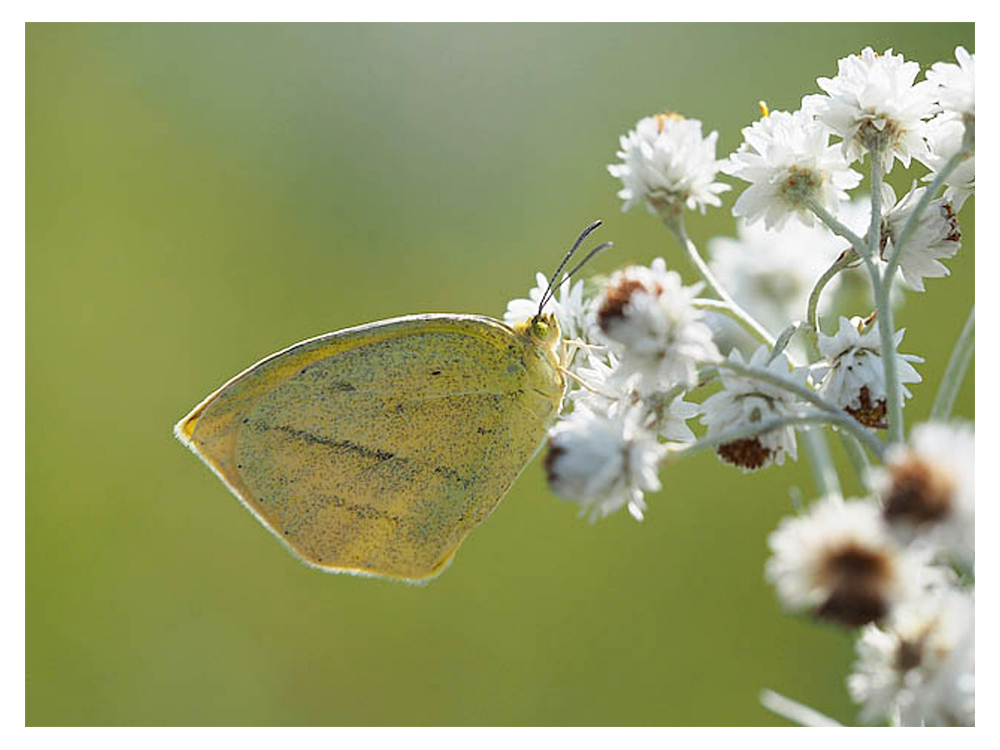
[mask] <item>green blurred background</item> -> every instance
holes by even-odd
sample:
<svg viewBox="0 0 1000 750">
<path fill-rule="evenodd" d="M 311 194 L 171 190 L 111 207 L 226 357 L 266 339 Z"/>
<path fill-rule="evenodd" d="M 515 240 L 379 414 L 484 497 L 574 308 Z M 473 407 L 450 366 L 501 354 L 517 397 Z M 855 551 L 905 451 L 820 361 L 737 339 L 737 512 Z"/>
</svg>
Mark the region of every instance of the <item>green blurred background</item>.
<svg viewBox="0 0 1000 750">
<path fill-rule="evenodd" d="M 843 684 L 854 651 L 848 635 L 782 614 L 762 576 L 766 535 L 791 508 L 789 485 L 813 492 L 805 462 L 746 477 L 705 454 L 669 469 L 642 525 L 621 514 L 591 526 L 548 492 L 536 459 L 489 521 L 471 536 L 446 574 L 426 587 L 321 574 L 294 561 L 171 434 L 171 426 L 205 395 L 256 359 L 305 337 L 393 315 L 437 310 L 501 315 L 508 299 L 522 295 L 584 225 L 600 216 L 618 247 L 594 263 L 598 271 L 660 255 L 695 279 L 660 224 L 639 209 L 623 216 L 605 165 L 614 159 L 618 136 L 643 115 L 669 107 L 720 131 L 720 158 L 740 144 L 739 128 L 757 118 L 757 100 L 790 110 L 849 52 L 890 46 L 925 65 L 952 57 L 956 44 L 975 47 L 973 25 L 494 25 L 28 25 L 27 30 L 27 274 L 26 723 L 35 725 L 94 724 L 781 724 L 758 704 L 760 688 L 773 688 L 848 722 L 855 716 Z M 924 416 L 973 295 L 973 200 L 962 213 L 965 243 L 948 280 L 933 280 L 898 313 L 908 330 L 904 350 L 927 357 L 908 416 Z M 732 191 L 723 209 L 689 221 L 696 242 L 732 231 Z M 957 413 L 973 416 L 972 380 L 962 393 Z"/>
</svg>

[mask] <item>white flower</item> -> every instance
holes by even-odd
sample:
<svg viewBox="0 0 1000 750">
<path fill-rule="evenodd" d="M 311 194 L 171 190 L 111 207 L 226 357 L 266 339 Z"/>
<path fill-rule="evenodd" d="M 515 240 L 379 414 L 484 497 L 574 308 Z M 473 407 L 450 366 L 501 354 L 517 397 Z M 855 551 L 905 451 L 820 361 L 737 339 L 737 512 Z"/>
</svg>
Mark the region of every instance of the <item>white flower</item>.
<svg viewBox="0 0 1000 750">
<path fill-rule="evenodd" d="M 593 412 L 613 417 L 633 409 L 633 417 L 645 430 L 669 440 L 684 442 L 691 442 L 696 438 L 686 422 L 700 412 L 699 406 L 684 400 L 683 395 L 669 396 L 666 392 L 658 391 L 644 394 L 639 390 L 641 376 L 637 374 L 629 376 L 623 375 L 614 354 L 609 354 L 609 364 L 596 357 L 589 357 L 587 366 L 580 366 L 575 373 L 589 386 L 575 389 L 569 395 L 575 405 L 584 407 Z"/>
<path fill-rule="evenodd" d="M 882 499 L 885 519 L 908 540 L 918 536 L 932 543 L 953 559 L 967 565 L 973 564 L 975 553 L 975 436 L 971 426 L 960 424 L 923 423 L 913 428 L 909 445 L 894 444 L 886 452 L 884 468 L 873 470 L 872 482 Z"/>
<path fill-rule="evenodd" d="M 700 421 L 708 427 L 707 438 L 721 433 L 796 414 L 799 410 L 793 397 L 783 388 L 724 370 L 719 371 L 724 389 L 706 399 L 702 404 L 703 415 Z M 797 460 L 797 447 L 794 426 L 788 425 L 719 445 L 716 452 L 723 461 L 738 466 L 744 471 L 753 471 L 769 465 L 773 462 L 783 465 L 786 453 Z M 749 366 L 770 371 L 800 385 L 805 385 L 805 370 L 797 370 L 790 373 L 788 359 L 782 353 L 767 365 L 768 347 L 761 345 L 749 360 Z M 741 364 L 745 363 L 738 349 L 730 351 L 729 360 Z"/>
<path fill-rule="evenodd" d="M 923 180 L 932 181 L 950 159 L 955 154 L 964 148 L 965 126 L 962 122 L 947 114 L 940 114 L 931 120 L 924 129 L 924 136 L 929 150 L 920 159 L 931 171 Z M 946 199 L 952 203 L 956 212 L 961 209 L 965 201 L 975 190 L 975 154 L 971 152 L 968 156 L 960 162 L 944 181 L 948 187 L 944 195 Z"/>
<path fill-rule="evenodd" d="M 616 155 L 624 162 L 607 166 L 611 175 L 621 180 L 623 187 L 618 194 L 623 200 L 623 211 L 639 203 L 645 203 L 650 213 L 666 217 L 680 212 L 684 206 L 690 209 L 698 208 L 704 213 L 706 205 L 721 206 L 719 195 L 732 187 L 715 181 L 719 165 L 715 155 L 718 133 L 714 131 L 706 137 L 702 137 L 702 122 L 684 118 L 670 112 L 641 119 L 634 129 L 620 139 L 621 149 Z"/>
<path fill-rule="evenodd" d="M 936 199 L 931 201 L 917 221 L 916 226 L 903 246 L 900 256 L 899 267 L 906 285 L 917 291 L 925 291 L 923 279 L 948 276 L 949 271 L 938 259 L 953 257 L 961 247 L 961 232 L 952 207 L 946 199 Z M 894 204 L 883 213 L 881 222 L 880 255 L 883 260 L 888 260 L 892 253 L 895 243 L 927 188 L 914 188 L 896 203 L 894 193 L 887 187 L 887 192 Z"/>
<path fill-rule="evenodd" d="M 867 427 L 886 428 L 886 391 L 881 340 L 877 326 L 873 326 L 865 333 L 860 332 L 865 323 L 859 318 L 848 319 L 841 316 L 837 333 L 833 336 L 818 333 L 818 347 L 825 360 L 816 377 L 823 373 L 820 391 L 826 398 L 842 408 Z M 921 377 L 910 363 L 924 361 L 915 355 L 898 355 L 897 376 L 901 384 L 921 382 Z M 901 329 L 894 334 L 897 350 L 906 329 Z M 904 385 L 900 386 L 905 399 L 912 395 Z"/>
<path fill-rule="evenodd" d="M 583 333 L 586 314 L 583 295 L 584 289 L 584 281 L 564 283 L 545 307 L 555 315 L 564 339 L 575 339 Z M 527 299 L 516 299 L 509 301 L 502 320 L 509 326 L 525 321 L 539 312 L 539 303 L 548 289 L 548 279 L 539 271 L 536 275 L 536 287 L 531 290 Z"/>
<path fill-rule="evenodd" d="M 684 286 L 678 273 L 667 270 L 663 259 L 655 259 L 650 267 L 632 266 L 614 273 L 594 304 L 594 314 L 602 335 L 619 354 L 622 376 L 641 375 L 639 386 L 643 393 L 666 390 L 679 383 L 691 387 L 697 382 L 697 367 L 700 362 L 717 360 L 720 356 L 712 338 L 712 332 L 703 319 L 703 312 L 692 304 L 703 285 Z"/>
<path fill-rule="evenodd" d="M 861 719 L 867 722 L 879 722 L 891 717 L 901 725 L 947 725 L 972 726 L 975 722 L 975 698 L 974 591 L 947 587 L 934 590 L 898 607 L 884 628 L 873 625 L 866 626 L 856 645 L 858 659 L 848 680 L 848 687 L 853 699 L 862 706 Z"/>
<path fill-rule="evenodd" d="M 807 227 L 795 221 L 779 232 L 766 230 L 761 223 L 750 225 L 741 220 L 737 224 L 737 238 L 717 237 L 709 240 L 707 246 L 711 257 L 710 266 L 718 279 L 739 304 L 771 331 L 780 331 L 794 321 L 804 319 L 810 293 L 817 280 L 848 246 L 844 240 L 837 237 L 822 225 Z M 822 313 L 831 309 L 840 281 L 839 273 L 826 287 L 819 306 Z"/>
<path fill-rule="evenodd" d="M 938 579 L 937 571 L 928 567 L 926 555 L 918 550 L 905 550 L 896 543 L 883 524 L 879 509 L 875 504 L 862 500 L 843 501 L 838 495 L 819 500 L 802 516 L 784 518 L 767 539 L 773 556 L 766 563 L 765 572 L 784 606 L 794 611 L 807 611 L 817 617 L 851 627 L 882 619 L 896 603 L 918 593 Z"/>
<path fill-rule="evenodd" d="M 813 226 L 815 218 L 808 204 L 813 201 L 835 214 L 840 201 L 847 199 L 846 190 L 856 187 L 862 176 L 850 168 L 837 147 L 829 145 L 830 130 L 802 110 L 793 113 L 775 111 L 744 130 L 744 144 L 730 158 L 722 170 L 751 184 L 739 197 L 733 209 L 733 215 L 744 217 L 749 225 L 763 218 L 767 228 L 781 229 L 792 215 L 808 226 Z"/>
<path fill-rule="evenodd" d="M 641 521 L 645 510 L 644 493 L 658 491 L 661 487 L 656 468 L 667 451 L 653 435 L 640 428 L 626 409 L 613 418 L 598 414 L 579 406 L 570 414 L 559 421 L 549 434 L 549 451 L 544 461 L 550 487 L 557 495 L 580 504 L 585 511 L 589 511 L 592 519 L 606 516 L 626 505 L 634 518 Z"/>
<path fill-rule="evenodd" d="M 906 62 L 902 55 L 893 55 L 891 49 L 880 55 L 868 47 L 858 55 L 853 54 L 838 61 L 838 75 L 833 78 L 818 78 L 817 83 L 828 95 L 813 95 L 803 99 L 803 105 L 843 139 L 842 149 L 850 163 L 859 159 L 866 152 L 877 149 L 881 155 L 883 171 L 889 173 L 896 157 L 908 168 L 911 158 L 922 155 L 926 148 L 921 133 L 925 119 L 934 114 L 935 86 L 928 81 L 914 82 L 921 67 L 915 62 Z"/>
<path fill-rule="evenodd" d="M 960 45 L 954 52 L 958 64 L 939 62 L 932 65 L 925 77 L 936 87 L 935 95 L 944 113 L 957 115 L 963 119 L 975 119 L 975 54 L 971 55 Z"/>
</svg>

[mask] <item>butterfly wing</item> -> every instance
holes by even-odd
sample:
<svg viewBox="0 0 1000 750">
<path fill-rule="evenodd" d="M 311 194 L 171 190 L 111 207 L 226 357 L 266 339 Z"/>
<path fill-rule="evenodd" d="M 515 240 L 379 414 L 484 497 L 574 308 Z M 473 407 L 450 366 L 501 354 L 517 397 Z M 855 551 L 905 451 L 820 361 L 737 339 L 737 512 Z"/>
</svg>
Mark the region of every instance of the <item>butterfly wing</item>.
<svg viewBox="0 0 1000 750">
<path fill-rule="evenodd" d="M 537 344 L 493 319 L 475 316 L 427 315 L 396 318 L 311 339 L 274 355 L 246 370 L 205 400 L 177 425 L 176 435 L 204 460 L 258 519 L 307 563 L 327 570 L 417 580 L 433 577 L 443 570 L 466 535 L 489 515 L 538 448 L 558 410 L 565 386 L 561 375 Z"/>
</svg>

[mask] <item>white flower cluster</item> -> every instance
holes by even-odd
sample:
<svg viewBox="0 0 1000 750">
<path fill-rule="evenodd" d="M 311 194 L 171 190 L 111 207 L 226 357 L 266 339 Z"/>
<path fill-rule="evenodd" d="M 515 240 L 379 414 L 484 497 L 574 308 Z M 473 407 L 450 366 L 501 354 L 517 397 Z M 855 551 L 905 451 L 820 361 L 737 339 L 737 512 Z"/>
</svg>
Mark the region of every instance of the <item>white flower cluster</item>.
<svg viewBox="0 0 1000 750">
<path fill-rule="evenodd" d="M 716 160 L 717 132 L 704 137 L 702 122 L 668 113 L 643 118 L 620 140 L 619 161 L 607 168 L 619 180 L 623 211 L 641 203 L 673 233 L 702 279 L 689 284 L 661 258 L 615 271 L 596 287 L 565 283 L 550 298 L 544 274 L 526 299 L 511 301 L 504 318 L 510 325 L 537 314 L 544 298 L 567 338 L 563 363 L 569 391 L 561 418 L 550 431 L 545 466 L 551 489 L 594 520 L 625 509 L 639 521 L 647 510 L 647 494 L 661 490 L 659 472 L 666 462 L 710 447 L 722 462 L 749 473 L 799 457 L 800 450 L 816 463 L 820 500 L 778 526 L 768 539 L 772 554 L 764 569 L 785 608 L 859 630 L 858 660 L 848 685 L 864 720 L 905 724 L 967 724 L 974 723 L 974 428 L 946 421 L 951 407 L 941 395 L 956 392 L 969 357 L 953 356 L 951 391 L 942 387 L 935 405 L 936 422 L 915 426 L 906 442 L 901 409 L 921 376 L 913 366 L 923 358 L 897 352 L 906 329 L 894 329 L 894 284 L 925 293 L 927 280 L 945 277 L 962 239 L 956 215 L 975 188 L 975 57 L 959 46 L 955 63 L 935 63 L 920 81 L 921 67 L 890 50 L 878 55 L 870 47 L 839 61 L 837 76 L 816 80 L 823 93 L 805 96 L 797 112 L 771 111 L 743 130 L 743 144 L 725 160 Z M 733 204 L 738 236 L 709 240 L 709 264 L 685 231 L 683 212 L 721 205 L 720 171 L 750 183 Z M 843 500 L 825 441 L 829 428 L 840 431 L 867 498 Z M 931 172 L 915 176 L 902 199 L 880 179 L 897 165 L 923 164 Z M 863 179 L 856 166 L 867 158 L 876 196 L 850 195 Z M 750 348 L 724 331 L 712 317 L 723 315 L 757 344 Z M 867 287 L 863 298 L 855 294 L 859 276 Z M 700 416 L 699 436 L 688 423 Z"/>
<path fill-rule="evenodd" d="M 946 275 L 937 259 L 952 257 L 961 245 L 954 214 L 974 190 L 974 155 L 963 139 L 968 139 L 967 130 L 974 127 L 974 58 L 961 47 L 955 52 L 960 65 L 937 63 L 927 74 L 927 80 L 914 83 L 920 67 L 889 50 L 880 56 L 869 48 L 841 60 L 837 77 L 817 81 L 826 94 L 806 96 L 798 112 L 772 112 L 744 130 L 744 142 L 722 167 L 723 171 L 751 183 L 738 199 L 732 212 L 751 224 L 763 218 L 766 227 L 780 229 L 793 216 L 807 226 L 814 226 L 816 207 L 836 215 L 847 198 L 847 191 L 857 186 L 862 176 L 849 167 L 872 150 L 879 154 L 884 171 L 888 173 L 897 159 L 907 168 L 914 157 L 932 170 L 929 180 L 959 151 L 968 155 L 946 181 L 948 188 L 936 211 L 929 212 L 903 252 L 902 268 L 907 284 L 923 292 L 922 278 Z M 884 208 L 883 233 L 899 230 L 923 193 L 914 189 L 896 204 L 894 195 Z M 890 237 L 881 237 L 883 252 Z M 829 141 L 839 136 L 839 144 Z"/>
<path fill-rule="evenodd" d="M 697 381 L 697 363 L 717 359 L 719 354 L 712 338 L 712 331 L 703 320 L 703 313 L 692 304 L 702 288 L 701 284 L 685 287 L 678 272 L 667 270 L 664 260 L 658 258 L 648 267 L 632 266 L 615 273 L 596 300 L 594 310 L 599 335 L 612 351 L 620 355 L 619 368 L 623 377 L 636 375 L 639 388 L 644 394 L 666 390 L 675 385 L 693 386 Z"/>
<path fill-rule="evenodd" d="M 835 213 L 840 203 L 848 198 L 847 191 L 860 183 L 861 175 L 849 167 L 849 163 L 838 146 L 829 144 L 833 132 L 809 112 L 801 110 L 793 113 L 775 111 L 744 130 L 744 143 L 723 167 L 723 171 L 751 183 L 750 187 L 741 194 L 733 209 L 734 216 L 743 217 L 749 225 L 763 218 L 766 229 L 781 229 L 792 216 L 807 226 L 813 226 L 815 222 L 813 207 L 817 205 Z"/>
<path fill-rule="evenodd" d="M 617 195 L 624 201 L 622 211 L 642 202 L 650 213 L 668 218 L 677 215 L 683 208 L 705 210 L 706 205 L 721 206 L 720 194 L 732 188 L 728 185 L 714 181 L 720 164 L 714 156 L 718 132 L 702 137 L 702 124 L 699 120 L 687 119 L 675 113 L 665 112 L 641 119 L 629 133 L 621 137 L 618 156 L 623 162 L 608 166 L 608 171 L 624 185 Z"/>
<path fill-rule="evenodd" d="M 974 589 L 961 585 L 951 565 L 958 564 L 971 572 L 974 561 L 974 434 L 967 426 L 929 423 L 915 427 L 910 445 L 892 446 L 884 467 L 873 471 L 874 498 L 845 501 L 833 496 L 817 501 L 804 515 L 784 519 L 768 539 L 772 553 L 765 570 L 785 607 L 849 627 L 865 626 L 857 643 L 858 662 L 849 680 L 850 693 L 861 706 L 863 721 L 893 720 L 903 724 L 974 724 L 974 643 L 972 609 Z"/>
<path fill-rule="evenodd" d="M 949 186 L 944 198 L 952 203 L 956 211 L 960 210 L 966 198 L 974 192 L 975 184 L 974 147 L 975 141 L 975 56 L 970 54 L 962 47 L 958 47 L 955 53 L 958 64 L 940 62 L 933 64 L 927 74 L 927 79 L 936 86 L 936 96 L 940 111 L 927 125 L 924 133 L 928 149 L 922 160 L 932 172 L 929 179 L 937 172 L 955 155 L 962 153 L 967 154 L 958 167 L 944 183 Z"/>
<path fill-rule="evenodd" d="M 883 170 L 888 173 L 897 159 L 908 168 L 911 158 L 923 155 L 926 149 L 921 132 L 924 122 L 935 111 L 934 86 L 930 81 L 915 82 L 920 70 L 919 63 L 905 60 L 902 55 L 894 55 L 891 49 L 878 55 L 869 46 L 858 55 L 851 55 L 838 61 L 838 75 L 833 78 L 819 78 L 817 83 L 827 94 L 806 96 L 802 106 L 841 139 L 843 155 L 852 163 L 868 153 L 880 154 Z"/>
<path fill-rule="evenodd" d="M 949 587 L 930 588 L 923 596 L 900 604 L 882 625 L 866 625 L 857 642 L 857 662 L 847 682 L 853 699 L 862 706 L 861 719 L 867 722 L 883 722 L 888 716 L 902 726 L 975 726 L 975 665 L 974 590 Z"/>
<path fill-rule="evenodd" d="M 909 445 L 892 445 L 887 452 L 883 467 L 873 470 L 872 482 L 883 500 L 885 518 L 898 536 L 908 542 L 918 537 L 929 540 L 943 558 L 970 569 L 974 564 L 975 470 L 975 441 L 973 429 L 965 424 L 950 425 L 927 423 L 915 426 Z"/>
<path fill-rule="evenodd" d="M 706 399 L 701 406 L 704 413 L 701 422 L 706 425 L 709 438 L 735 430 L 792 416 L 802 411 L 802 404 L 787 390 L 772 383 L 750 376 L 725 371 L 720 374 L 723 389 Z M 747 472 L 756 470 L 774 463 L 782 466 L 786 454 L 797 460 L 795 426 L 783 425 L 721 443 L 716 450 L 720 459 Z M 806 373 L 804 369 L 789 370 L 789 362 L 782 353 L 769 362 L 769 349 L 762 345 L 754 353 L 747 364 L 752 368 L 771 372 L 789 382 L 806 387 Z M 743 358 L 735 348 L 730 354 L 729 360 L 743 365 Z"/>
<path fill-rule="evenodd" d="M 873 328 L 865 329 L 865 322 L 859 318 L 848 319 L 841 316 L 838 332 L 832 337 L 818 332 L 818 349 L 825 359 L 814 373 L 821 381 L 821 393 L 865 426 L 885 429 L 886 409 L 886 385 L 884 375 L 882 344 L 877 331 Z M 899 371 L 898 377 L 903 395 L 907 398 L 913 396 L 904 384 L 921 382 L 921 377 L 910 363 L 923 361 L 915 355 L 897 355 Z M 896 333 L 895 342 L 897 348 L 905 332 L 901 330 Z"/>
<path fill-rule="evenodd" d="M 587 353 L 574 361 L 566 354 L 568 373 L 581 386 L 572 390 L 566 406 L 572 410 L 551 430 L 546 468 L 551 488 L 557 495 L 576 502 L 595 520 L 624 507 L 638 520 L 645 510 L 644 494 L 661 488 L 656 473 L 667 451 L 660 439 L 690 443 L 695 436 L 685 422 L 698 414 L 697 406 L 683 400 L 682 392 L 697 384 L 698 366 L 720 359 L 702 311 L 692 304 L 701 286 L 684 286 L 679 275 L 658 258 L 649 267 L 631 266 L 614 274 L 599 294 L 584 301 L 582 284 L 550 303 L 563 329 L 575 333 L 567 343 L 567 352 L 581 346 Z M 547 282 L 539 273 L 539 285 L 526 299 L 510 302 L 506 317 L 509 323 L 535 313 Z"/>
</svg>

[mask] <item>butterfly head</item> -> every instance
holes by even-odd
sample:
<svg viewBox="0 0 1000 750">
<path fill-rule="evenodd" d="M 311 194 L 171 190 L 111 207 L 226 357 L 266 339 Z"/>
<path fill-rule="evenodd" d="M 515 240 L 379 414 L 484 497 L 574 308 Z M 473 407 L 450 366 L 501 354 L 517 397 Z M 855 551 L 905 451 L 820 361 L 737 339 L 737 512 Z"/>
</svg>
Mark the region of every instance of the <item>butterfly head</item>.
<svg viewBox="0 0 1000 750">
<path fill-rule="evenodd" d="M 560 326 L 554 314 L 550 313 L 541 313 L 514 325 L 513 329 L 518 334 L 534 349 L 542 353 L 544 358 L 556 365 L 559 361 L 559 353 L 562 348 L 562 335 Z"/>
<path fill-rule="evenodd" d="M 527 332 L 533 341 L 544 348 L 553 349 L 561 342 L 561 330 L 556 316 L 551 313 L 544 313 L 525 321 Z"/>
</svg>

